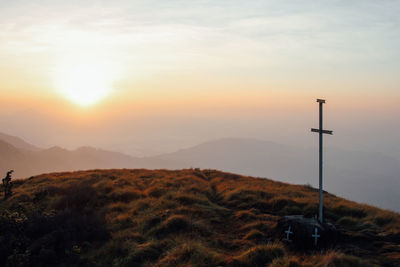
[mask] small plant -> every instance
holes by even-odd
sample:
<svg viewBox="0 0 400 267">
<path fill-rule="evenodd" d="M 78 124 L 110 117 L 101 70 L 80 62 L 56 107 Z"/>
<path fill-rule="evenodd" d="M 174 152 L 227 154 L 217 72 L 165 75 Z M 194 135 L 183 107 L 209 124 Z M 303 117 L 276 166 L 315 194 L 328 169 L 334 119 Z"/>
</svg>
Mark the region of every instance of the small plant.
<svg viewBox="0 0 400 267">
<path fill-rule="evenodd" d="M 12 189 L 11 176 L 14 171 L 15 170 L 10 170 L 9 172 L 8 170 L 6 177 L 2 179 L 4 191 L 4 200 L 8 199 L 12 194 Z"/>
</svg>

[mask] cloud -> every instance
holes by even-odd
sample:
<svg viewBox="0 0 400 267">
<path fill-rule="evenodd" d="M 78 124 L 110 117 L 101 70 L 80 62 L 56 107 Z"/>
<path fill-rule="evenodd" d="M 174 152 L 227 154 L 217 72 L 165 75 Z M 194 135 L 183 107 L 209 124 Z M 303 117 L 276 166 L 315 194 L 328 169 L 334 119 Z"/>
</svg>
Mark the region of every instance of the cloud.
<svg viewBox="0 0 400 267">
<path fill-rule="evenodd" d="M 19 4 L 3 5 L 7 15 L 0 18 L 0 45 L 3 57 L 26 57 L 26 55 L 49 55 L 56 60 L 61 56 L 69 55 L 77 51 L 101 56 L 110 61 L 117 61 L 137 73 L 175 71 L 184 71 L 212 72 L 227 75 L 239 72 L 263 79 L 261 73 L 277 77 L 285 77 L 289 73 L 294 76 L 308 75 L 317 73 L 339 77 L 350 72 L 373 74 L 379 72 L 391 73 L 399 67 L 400 19 L 395 11 L 400 9 L 400 4 L 395 1 L 380 2 L 379 6 L 375 1 L 302 1 L 254 1 L 245 3 L 241 1 L 172 1 L 113 1 L 112 3 L 100 1 L 82 1 L 78 2 L 52 1 L 42 2 L 24 1 Z"/>
</svg>

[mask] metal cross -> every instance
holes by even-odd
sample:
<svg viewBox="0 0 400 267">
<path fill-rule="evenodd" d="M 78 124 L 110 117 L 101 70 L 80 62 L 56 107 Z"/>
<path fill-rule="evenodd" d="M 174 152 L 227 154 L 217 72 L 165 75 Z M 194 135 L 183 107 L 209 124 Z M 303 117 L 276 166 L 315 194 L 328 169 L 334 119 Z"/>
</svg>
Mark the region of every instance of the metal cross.
<svg viewBox="0 0 400 267">
<path fill-rule="evenodd" d="M 291 230 L 291 226 L 289 226 L 288 230 L 285 231 L 286 235 L 286 241 L 291 242 L 293 241 L 290 239 L 290 234 L 294 234 L 293 233 Z"/>
<path fill-rule="evenodd" d="M 316 99 L 319 104 L 319 129 L 312 128 L 311 131 L 319 133 L 319 220 L 321 224 L 323 221 L 323 134 L 328 134 L 332 135 L 333 131 L 323 129 L 323 105 L 326 101 L 322 99 Z"/>
<path fill-rule="evenodd" d="M 315 230 L 313 235 L 312 236 L 314 239 L 314 245 L 317 245 L 318 241 L 318 237 L 319 239 L 320 235 L 318 235 L 318 229 L 319 228 L 315 227 Z"/>
</svg>

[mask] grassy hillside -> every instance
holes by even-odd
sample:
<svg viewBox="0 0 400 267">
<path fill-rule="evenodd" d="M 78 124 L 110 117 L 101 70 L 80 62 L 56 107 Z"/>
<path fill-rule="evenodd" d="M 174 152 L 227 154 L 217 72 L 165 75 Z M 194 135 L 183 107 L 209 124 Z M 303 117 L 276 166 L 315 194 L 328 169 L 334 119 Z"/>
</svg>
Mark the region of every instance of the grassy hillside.
<svg viewBox="0 0 400 267">
<path fill-rule="evenodd" d="M 329 250 L 319 251 L 299 251 L 285 243 L 275 229 L 277 221 L 281 216 L 289 214 L 303 214 L 313 217 L 317 212 L 317 191 L 311 187 L 286 184 L 270 180 L 242 176 L 210 170 L 199 170 L 195 169 L 175 171 L 159 170 L 155 171 L 141 170 L 98 170 L 81 172 L 46 174 L 14 182 L 13 197 L 0 203 L 0 266 L 200 266 L 400 266 L 400 218 L 399 214 L 352 202 L 329 194 L 325 195 L 325 217 L 337 226 L 340 232 L 339 242 Z"/>
</svg>

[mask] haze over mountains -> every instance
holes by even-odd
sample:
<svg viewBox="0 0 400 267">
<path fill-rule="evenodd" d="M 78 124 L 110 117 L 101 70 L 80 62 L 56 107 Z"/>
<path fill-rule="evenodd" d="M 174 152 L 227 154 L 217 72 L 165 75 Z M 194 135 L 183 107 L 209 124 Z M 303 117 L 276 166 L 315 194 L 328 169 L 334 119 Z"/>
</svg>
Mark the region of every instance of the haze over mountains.
<svg viewBox="0 0 400 267">
<path fill-rule="evenodd" d="M 232 138 L 218 140 L 205 143 L 192 148 L 181 150 L 170 154 L 159 156 L 160 159 L 176 162 L 183 162 L 188 166 L 217 169 L 255 176 L 266 177 L 277 180 L 299 184 L 304 184 L 308 183 L 316 187 L 318 186 L 318 149 L 306 148 L 278 144 L 266 141 L 250 139 L 238 139 Z M 349 151 L 333 148 L 326 148 L 324 166 L 325 170 L 324 189 L 330 192 L 350 199 L 375 205 L 395 210 L 400 210 L 399 204 L 400 198 L 400 162 L 396 159 L 376 153 Z"/>
<path fill-rule="evenodd" d="M 20 178 L 48 172 L 67 171 L 91 169 L 126 168 L 143 168 L 156 169 L 160 168 L 175 169 L 194 167 L 215 169 L 262 177 L 299 184 L 310 184 L 317 187 L 318 176 L 317 149 L 283 145 L 267 141 L 252 139 L 226 138 L 208 142 L 172 153 L 151 157 L 133 157 L 125 154 L 88 147 L 84 147 L 73 150 L 68 150 L 58 147 L 42 149 L 28 143 L 17 137 L 0 134 L 0 170 L 3 174 L 7 169 L 15 169 L 15 177 Z M 324 189 L 332 193 L 357 201 L 379 206 L 385 208 L 400 211 L 400 199 L 400 160 L 376 153 L 370 153 L 327 148 L 325 155 L 325 172 Z"/>
</svg>

